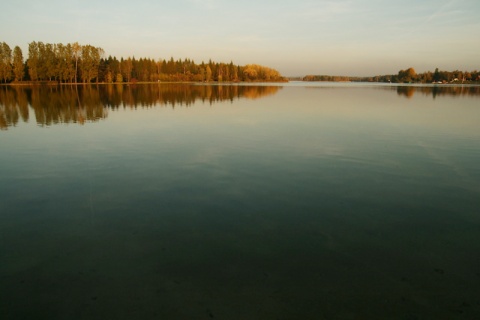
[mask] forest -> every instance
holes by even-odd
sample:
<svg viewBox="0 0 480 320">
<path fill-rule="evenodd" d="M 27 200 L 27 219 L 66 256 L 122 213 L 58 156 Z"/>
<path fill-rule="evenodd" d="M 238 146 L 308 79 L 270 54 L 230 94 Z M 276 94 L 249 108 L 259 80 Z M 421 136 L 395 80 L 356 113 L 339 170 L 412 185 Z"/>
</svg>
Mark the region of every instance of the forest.
<svg viewBox="0 0 480 320">
<path fill-rule="evenodd" d="M 461 71 L 457 70 L 453 71 L 440 71 L 437 67 L 434 72 L 429 71 L 417 74 L 413 67 L 405 70 L 400 70 L 398 74 L 388 75 L 380 75 L 372 77 L 359 77 L 341 76 L 319 75 L 308 75 L 302 78 L 303 81 L 329 81 L 338 82 L 342 81 L 357 82 L 375 82 L 398 83 L 480 83 L 480 72 L 476 70 L 472 71 Z"/>
<path fill-rule="evenodd" d="M 233 62 L 228 63 L 209 61 L 198 64 L 187 58 L 183 60 L 171 58 L 167 60 L 163 59 L 139 58 L 131 57 L 118 59 L 114 56 L 106 57 L 105 52 L 102 48 L 89 45 L 82 45 L 78 43 L 59 44 L 46 43 L 34 41 L 28 44 L 28 54 L 26 60 L 20 47 L 16 45 L 13 49 L 5 42 L 0 42 L 0 83 L 39 82 L 68 83 L 115 83 L 156 82 L 160 81 L 173 82 L 275 82 L 287 81 L 278 71 L 271 68 L 255 64 L 249 64 L 244 66 L 234 65 Z"/>
</svg>

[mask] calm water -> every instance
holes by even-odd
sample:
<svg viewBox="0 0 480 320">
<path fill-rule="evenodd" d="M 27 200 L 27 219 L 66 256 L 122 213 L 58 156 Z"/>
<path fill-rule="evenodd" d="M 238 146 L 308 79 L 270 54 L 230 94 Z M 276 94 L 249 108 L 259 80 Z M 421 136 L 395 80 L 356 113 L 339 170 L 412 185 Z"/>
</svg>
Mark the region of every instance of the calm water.
<svg viewBox="0 0 480 320">
<path fill-rule="evenodd" d="M 0 319 L 456 319 L 474 319 L 480 315 L 480 87 L 407 87 L 336 84 L 293 83 L 280 86 L 220 86 L 184 85 L 0 88 L 0 239 Z"/>
</svg>

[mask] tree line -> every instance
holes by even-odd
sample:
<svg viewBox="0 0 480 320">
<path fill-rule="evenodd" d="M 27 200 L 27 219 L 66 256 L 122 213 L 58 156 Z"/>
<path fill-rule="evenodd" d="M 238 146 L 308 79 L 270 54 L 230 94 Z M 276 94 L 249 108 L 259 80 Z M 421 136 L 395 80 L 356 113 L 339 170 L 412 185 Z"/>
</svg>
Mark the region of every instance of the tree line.
<svg viewBox="0 0 480 320">
<path fill-rule="evenodd" d="M 458 70 L 450 71 L 440 71 L 437 67 L 434 72 L 428 71 L 417 74 L 413 67 L 405 70 L 400 70 L 398 74 L 388 75 L 379 75 L 372 77 L 357 77 L 341 76 L 319 75 L 308 75 L 302 78 L 303 81 L 331 81 L 336 82 L 340 81 L 359 82 L 376 82 L 399 83 L 476 83 L 480 82 L 480 71 L 475 70 L 473 71 L 462 71 Z"/>
<path fill-rule="evenodd" d="M 34 41 L 28 44 L 28 56 L 25 60 L 21 48 L 17 46 L 12 50 L 8 44 L 4 42 L 0 43 L 0 82 L 5 83 L 27 81 L 35 82 L 42 81 L 50 81 L 60 83 L 107 83 L 177 81 L 198 82 L 222 81 L 235 82 L 253 82 L 257 81 L 268 82 L 287 81 L 277 70 L 256 64 L 250 64 L 243 66 L 209 60 L 206 64 L 203 60 L 199 65 L 190 59 L 163 59 L 139 58 L 131 57 L 118 59 L 114 56 L 105 57 L 105 52 L 102 48 L 89 45 L 82 45 L 78 43 L 59 44 L 46 43 Z"/>
</svg>

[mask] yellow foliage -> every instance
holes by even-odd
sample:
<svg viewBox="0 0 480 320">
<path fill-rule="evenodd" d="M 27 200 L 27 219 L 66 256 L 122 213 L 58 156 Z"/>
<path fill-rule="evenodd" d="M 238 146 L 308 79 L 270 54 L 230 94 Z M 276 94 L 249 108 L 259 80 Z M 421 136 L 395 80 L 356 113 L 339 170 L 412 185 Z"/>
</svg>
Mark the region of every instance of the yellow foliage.
<svg viewBox="0 0 480 320">
<path fill-rule="evenodd" d="M 282 80 L 282 78 L 280 74 L 277 70 L 267 67 L 255 64 L 249 64 L 245 66 L 244 70 L 244 74 L 248 80 L 252 80 L 252 81 L 256 80 L 263 81 L 275 81 Z"/>
</svg>

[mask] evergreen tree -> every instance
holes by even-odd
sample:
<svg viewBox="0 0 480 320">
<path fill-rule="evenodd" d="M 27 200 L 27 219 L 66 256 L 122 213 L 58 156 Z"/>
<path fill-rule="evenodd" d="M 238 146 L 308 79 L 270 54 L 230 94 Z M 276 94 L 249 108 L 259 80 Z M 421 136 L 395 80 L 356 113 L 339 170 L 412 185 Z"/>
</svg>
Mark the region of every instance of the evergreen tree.
<svg viewBox="0 0 480 320">
<path fill-rule="evenodd" d="M 433 80 L 436 82 L 440 81 L 440 73 L 438 69 L 439 68 L 436 68 L 433 76 Z"/>
</svg>

